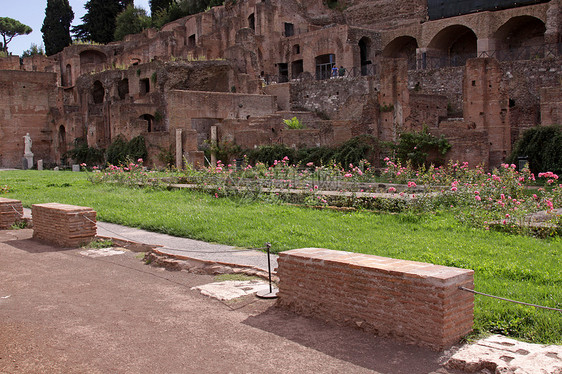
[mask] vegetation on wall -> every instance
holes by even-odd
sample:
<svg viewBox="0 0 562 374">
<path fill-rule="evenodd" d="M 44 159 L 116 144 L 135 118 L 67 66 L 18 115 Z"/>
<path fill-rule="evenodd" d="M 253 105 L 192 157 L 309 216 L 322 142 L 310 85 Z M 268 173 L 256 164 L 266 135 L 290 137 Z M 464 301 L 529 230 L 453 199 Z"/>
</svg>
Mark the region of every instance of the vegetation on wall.
<svg viewBox="0 0 562 374">
<path fill-rule="evenodd" d="M 30 48 L 22 53 L 21 57 L 28 57 L 45 55 L 45 50 L 44 52 L 43 46 L 38 46 L 34 43 L 33 42 L 30 46 Z"/>
<path fill-rule="evenodd" d="M 400 134 L 399 139 L 397 144 L 392 145 L 392 147 L 396 153 L 396 157 L 404 163 L 410 161 L 413 165 L 417 167 L 425 165 L 430 161 L 433 163 L 441 163 L 443 160 L 441 158 L 448 152 L 451 147 L 450 143 L 443 136 L 439 137 L 435 137 L 429 133 L 428 128 L 424 126 L 422 130 L 418 132 L 407 132 Z M 428 160 L 430 155 L 440 157 L 437 159 Z"/>
<path fill-rule="evenodd" d="M 288 129 L 302 129 L 306 128 L 306 125 L 296 117 L 294 117 L 290 119 L 284 119 L 283 122 Z"/>
<path fill-rule="evenodd" d="M 536 174 L 543 171 L 551 171 L 558 174 L 562 173 L 562 128 L 559 124 L 554 126 L 542 126 L 531 128 L 524 132 L 514 146 L 511 154 L 507 160 L 508 163 L 517 164 L 518 157 L 527 157 L 530 170 Z"/>
</svg>

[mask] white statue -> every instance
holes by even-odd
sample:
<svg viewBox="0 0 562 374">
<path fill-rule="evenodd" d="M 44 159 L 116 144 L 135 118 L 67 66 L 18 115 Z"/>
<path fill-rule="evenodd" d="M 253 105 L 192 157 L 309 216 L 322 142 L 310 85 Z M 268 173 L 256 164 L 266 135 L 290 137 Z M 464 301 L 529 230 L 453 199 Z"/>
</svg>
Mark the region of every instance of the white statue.
<svg viewBox="0 0 562 374">
<path fill-rule="evenodd" d="M 32 141 L 30 136 L 28 132 L 23 138 L 24 138 L 25 145 L 24 152 L 24 156 L 33 155 L 32 151 L 31 153 Z"/>
</svg>

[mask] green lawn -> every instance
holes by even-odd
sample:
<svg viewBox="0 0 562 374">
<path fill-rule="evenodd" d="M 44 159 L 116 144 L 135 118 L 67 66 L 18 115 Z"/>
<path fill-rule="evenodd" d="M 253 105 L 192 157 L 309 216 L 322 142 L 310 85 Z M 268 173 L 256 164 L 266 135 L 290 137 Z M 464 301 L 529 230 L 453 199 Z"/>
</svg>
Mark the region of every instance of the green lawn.
<svg viewBox="0 0 562 374">
<path fill-rule="evenodd" d="M 477 291 L 562 309 L 562 241 L 559 237 L 543 240 L 463 227 L 448 213 L 421 216 L 381 214 L 363 211 L 343 212 L 302 208 L 291 206 L 221 199 L 198 192 L 131 189 L 121 187 L 90 184 L 85 173 L 38 171 L 0 171 L 0 185 L 9 185 L 12 191 L 1 196 L 19 199 L 28 207 L 33 203 L 58 202 L 93 207 L 98 213 L 98 219 L 196 239 L 245 247 L 263 246 L 264 242 L 271 242 L 275 251 L 307 247 L 321 247 L 474 269 Z M 475 326 L 477 332 L 496 332 L 514 336 L 535 342 L 562 344 L 562 313 L 536 309 L 477 296 Z"/>
</svg>

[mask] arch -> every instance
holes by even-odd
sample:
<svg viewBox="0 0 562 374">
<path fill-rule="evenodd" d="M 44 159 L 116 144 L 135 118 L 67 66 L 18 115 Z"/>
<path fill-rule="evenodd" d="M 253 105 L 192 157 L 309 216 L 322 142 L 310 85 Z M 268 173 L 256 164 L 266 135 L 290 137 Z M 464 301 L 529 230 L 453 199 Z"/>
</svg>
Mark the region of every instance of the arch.
<svg viewBox="0 0 562 374">
<path fill-rule="evenodd" d="M 255 16 L 253 12 L 248 18 L 248 27 L 253 30 L 255 31 Z"/>
<path fill-rule="evenodd" d="M 453 25 L 445 28 L 436 34 L 431 41 L 428 46 L 431 51 L 431 55 L 427 59 L 437 65 L 432 67 L 457 66 L 463 66 L 468 58 L 475 58 L 477 55 L 477 37 L 474 31 L 469 27 L 462 25 Z"/>
<path fill-rule="evenodd" d="M 292 49 L 292 53 L 293 55 L 297 55 L 301 53 L 301 48 L 299 44 L 294 44 L 296 45 L 293 45 Z"/>
<path fill-rule="evenodd" d="M 362 76 L 368 75 L 370 69 L 372 64 L 372 59 L 371 52 L 372 54 L 371 42 L 371 38 L 364 36 L 359 40 L 358 44 L 359 48 L 361 71 Z"/>
<path fill-rule="evenodd" d="M 105 90 L 102 83 L 99 81 L 95 81 L 93 85 L 92 93 L 94 104 L 102 104 L 104 100 L 105 94 Z"/>
<path fill-rule="evenodd" d="M 107 61 L 107 56 L 102 51 L 90 49 L 83 51 L 79 54 L 80 58 L 80 65 L 81 75 L 92 71 L 95 71 L 97 67 L 105 65 Z"/>
<path fill-rule="evenodd" d="M 382 53 L 383 57 L 398 58 L 406 58 L 408 61 L 408 69 L 415 69 L 416 65 L 416 52 L 418 47 L 418 43 L 415 37 L 409 36 L 401 36 L 394 39 L 385 46 Z"/>
<path fill-rule="evenodd" d="M 497 49 L 502 50 L 512 50 L 520 48 L 536 47 L 544 45 L 544 36 L 546 29 L 545 23 L 541 19 L 531 16 L 525 15 L 527 16 L 518 16 L 510 19 L 497 29 L 494 35 L 497 45 Z"/>
</svg>

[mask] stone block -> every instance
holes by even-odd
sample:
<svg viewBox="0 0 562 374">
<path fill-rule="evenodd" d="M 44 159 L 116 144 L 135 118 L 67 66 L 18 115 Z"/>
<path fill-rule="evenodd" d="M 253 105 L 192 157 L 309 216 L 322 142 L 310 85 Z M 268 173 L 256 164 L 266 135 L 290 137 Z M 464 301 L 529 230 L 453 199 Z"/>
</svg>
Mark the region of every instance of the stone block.
<svg viewBox="0 0 562 374">
<path fill-rule="evenodd" d="M 473 289 L 473 271 L 469 270 L 348 252 L 313 248 L 307 248 L 281 252 L 278 260 L 279 292 L 279 305 L 303 315 L 355 326 L 383 335 L 388 335 L 404 341 L 438 350 L 448 348 L 472 330 L 474 295 L 465 291 L 460 291 L 459 286 Z"/>
<path fill-rule="evenodd" d="M 0 229 L 4 230 L 9 229 L 16 223 L 22 220 L 23 216 L 23 209 L 21 201 L 12 199 L 4 198 L 0 198 Z"/>
<path fill-rule="evenodd" d="M 76 247 L 84 243 L 88 243 L 94 239 L 97 233 L 96 218 L 96 213 L 92 208 L 55 203 L 48 203 L 46 204 L 36 204 L 32 205 L 32 214 L 34 229 L 33 237 L 57 246 L 64 247 Z"/>
</svg>

